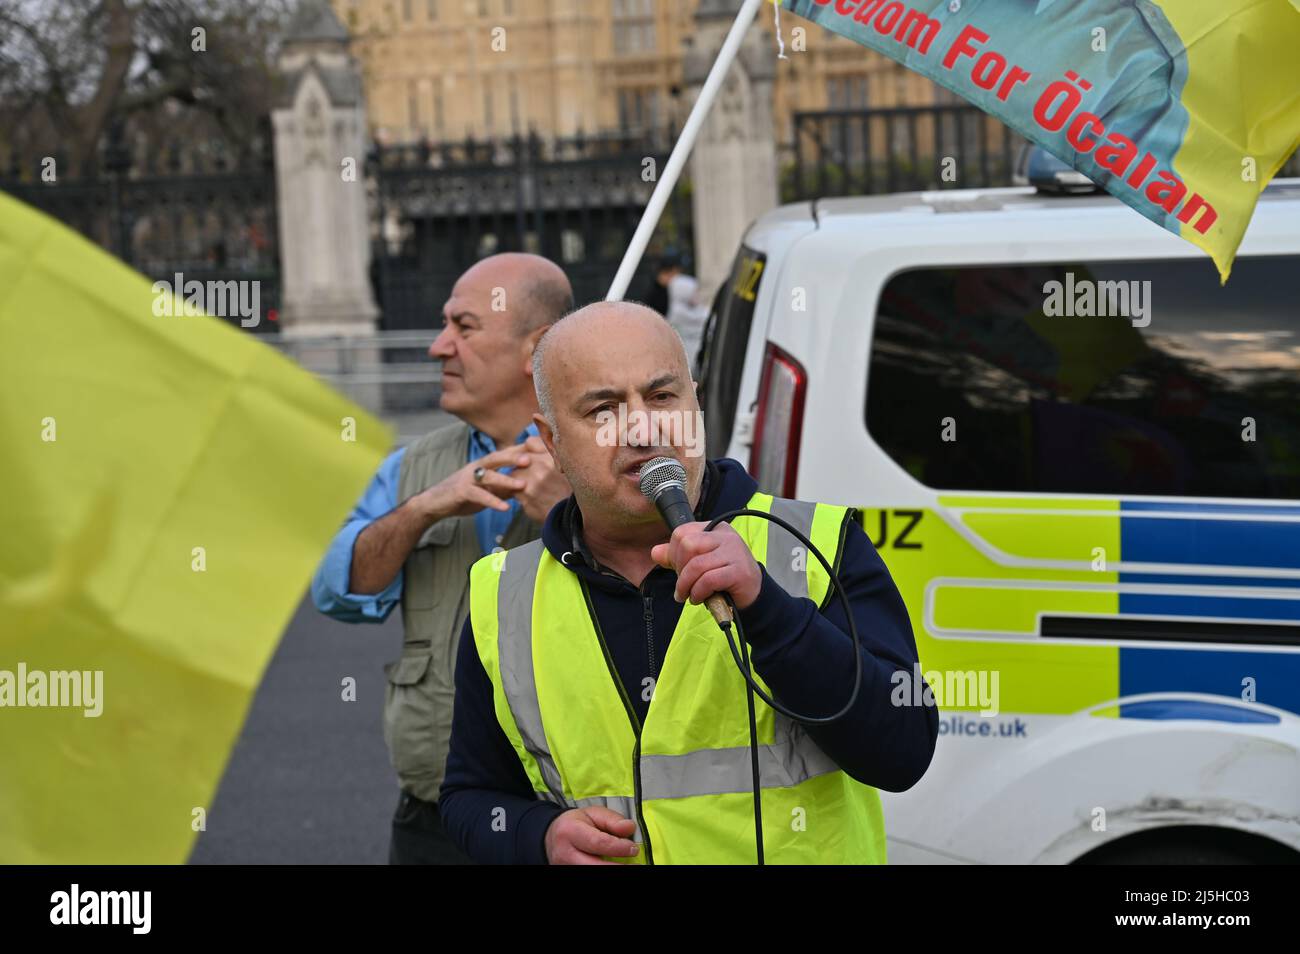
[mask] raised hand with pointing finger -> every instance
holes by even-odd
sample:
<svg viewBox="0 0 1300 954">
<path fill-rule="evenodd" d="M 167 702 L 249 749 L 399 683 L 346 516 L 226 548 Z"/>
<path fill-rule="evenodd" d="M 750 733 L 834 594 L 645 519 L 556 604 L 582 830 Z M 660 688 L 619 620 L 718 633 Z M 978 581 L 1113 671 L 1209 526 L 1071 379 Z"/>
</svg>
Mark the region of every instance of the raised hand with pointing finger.
<svg viewBox="0 0 1300 954">
<path fill-rule="evenodd" d="M 526 451 L 523 463 L 517 465 L 516 476 L 522 479 L 524 485 L 515 495 L 527 516 L 535 522 L 541 523 L 554 505 L 571 494 L 572 490 L 567 480 L 556 466 L 553 458 L 540 437 L 530 436 L 523 445 Z"/>
</svg>

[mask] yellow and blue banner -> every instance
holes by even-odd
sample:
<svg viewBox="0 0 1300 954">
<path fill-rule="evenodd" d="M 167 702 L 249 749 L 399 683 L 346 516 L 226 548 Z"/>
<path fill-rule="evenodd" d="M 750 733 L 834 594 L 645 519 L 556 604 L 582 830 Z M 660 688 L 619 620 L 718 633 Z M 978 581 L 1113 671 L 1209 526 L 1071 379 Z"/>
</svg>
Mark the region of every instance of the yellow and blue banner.
<svg viewBox="0 0 1300 954">
<path fill-rule="evenodd" d="M 895 60 L 966 99 L 1075 168 L 1147 218 L 1207 251 L 1225 283 L 1261 191 L 1300 144 L 1300 0 L 911 0 L 781 0 L 786 9 Z"/>
</svg>

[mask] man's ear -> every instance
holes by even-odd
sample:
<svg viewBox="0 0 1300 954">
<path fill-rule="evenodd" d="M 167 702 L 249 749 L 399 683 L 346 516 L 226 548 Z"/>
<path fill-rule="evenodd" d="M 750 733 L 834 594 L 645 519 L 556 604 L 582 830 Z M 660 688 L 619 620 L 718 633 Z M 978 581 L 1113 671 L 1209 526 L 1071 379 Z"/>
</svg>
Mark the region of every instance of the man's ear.
<svg viewBox="0 0 1300 954">
<path fill-rule="evenodd" d="M 557 469 L 564 473 L 554 450 L 554 434 L 550 424 L 546 420 L 540 413 L 534 413 L 531 418 L 537 427 L 539 435 L 543 441 L 555 462 Z"/>
<path fill-rule="evenodd" d="M 532 365 L 534 353 L 541 336 L 548 330 L 548 325 L 531 331 L 524 339 L 525 347 L 524 353 L 525 365 L 525 374 L 531 377 L 533 372 Z"/>
</svg>

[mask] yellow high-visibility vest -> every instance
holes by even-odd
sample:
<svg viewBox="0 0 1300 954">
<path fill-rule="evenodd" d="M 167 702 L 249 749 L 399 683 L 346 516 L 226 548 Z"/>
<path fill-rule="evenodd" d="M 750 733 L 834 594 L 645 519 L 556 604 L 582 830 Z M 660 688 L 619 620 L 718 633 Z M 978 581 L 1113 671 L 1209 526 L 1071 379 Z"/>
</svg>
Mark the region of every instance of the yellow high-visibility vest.
<svg viewBox="0 0 1300 954">
<path fill-rule="evenodd" d="M 520 759 L 538 797 L 569 808 L 603 805 L 637 822 L 638 864 L 752 864 L 756 858 L 751 754 L 746 686 L 723 635 L 703 605 L 684 604 L 642 725 L 617 674 L 582 580 L 554 558 L 539 541 L 477 560 L 471 570 L 471 618 L 476 649 L 492 685 L 496 716 Z M 755 697 L 765 858 L 770 863 L 885 863 L 883 813 L 876 790 L 849 777 L 819 748 L 802 727 Z M 820 563 L 784 529 L 758 517 L 739 517 L 732 524 L 770 576 L 790 594 L 824 604 L 831 583 Z M 846 532 L 847 508 L 782 499 L 759 493 L 747 507 L 776 515 L 798 528 L 835 564 Z M 755 671 L 754 682 L 772 694 Z"/>
</svg>

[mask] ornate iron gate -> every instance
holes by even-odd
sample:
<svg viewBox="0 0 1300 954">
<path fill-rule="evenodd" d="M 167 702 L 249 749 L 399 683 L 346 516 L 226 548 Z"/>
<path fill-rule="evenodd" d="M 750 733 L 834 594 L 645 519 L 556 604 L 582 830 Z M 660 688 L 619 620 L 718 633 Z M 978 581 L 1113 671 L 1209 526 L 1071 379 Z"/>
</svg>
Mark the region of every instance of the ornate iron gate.
<svg viewBox="0 0 1300 954">
<path fill-rule="evenodd" d="M 376 146 L 370 157 L 370 172 L 377 194 L 372 271 L 384 330 L 425 329 L 441 324 L 440 311 L 457 277 L 478 259 L 502 251 L 529 251 L 552 259 L 568 273 L 579 305 L 604 296 L 670 150 L 671 138 L 577 137 L 544 141 L 532 135 L 502 141 Z M 689 251 L 691 243 L 689 187 L 679 185 L 656 232 L 658 243 Z M 636 298 L 650 271 L 650 262 L 643 261 L 628 295 Z"/>
<path fill-rule="evenodd" d="M 151 279 L 173 283 L 179 273 L 186 282 L 259 282 L 260 316 L 250 331 L 275 334 L 280 292 L 275 176 L 268 134 L 250 160 L 238 165 L 228 160 L 220 143 L 182 153 L 178 146 L 163 156 L 134 157 L 126 144 L 122 125 L 112 126 L 97 161 L 85 170 L 68 170 L 56 154 L 50 167 L 45 157 L 10 158 L 7 169 L 0 170 L 0 189 L 66 223 Z M 47 166 L 55 171 L 54 182 L 41 177 Z M 238 326 L 239 317 L 225 317 Z"/>
</svg>

